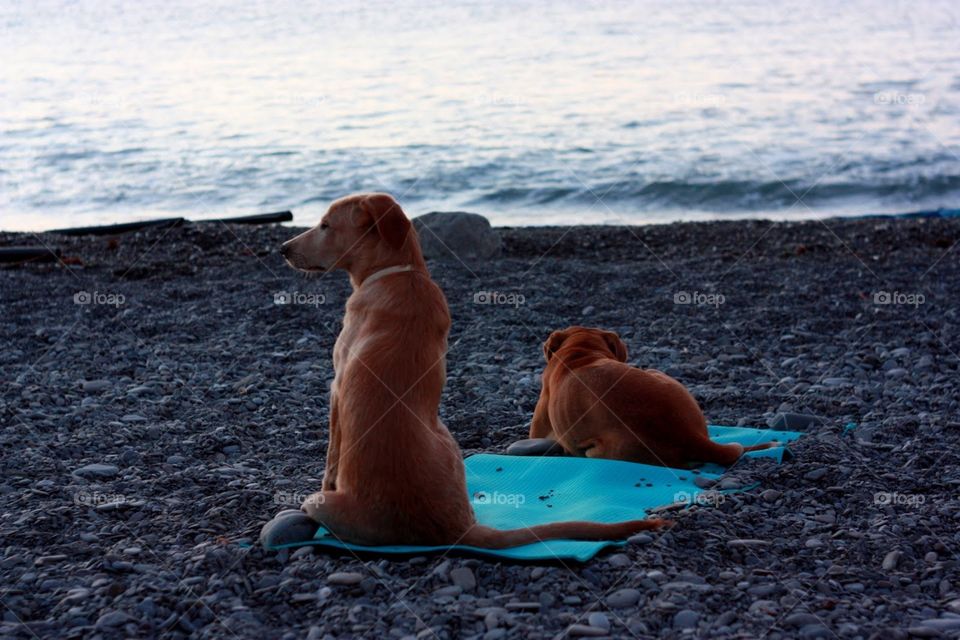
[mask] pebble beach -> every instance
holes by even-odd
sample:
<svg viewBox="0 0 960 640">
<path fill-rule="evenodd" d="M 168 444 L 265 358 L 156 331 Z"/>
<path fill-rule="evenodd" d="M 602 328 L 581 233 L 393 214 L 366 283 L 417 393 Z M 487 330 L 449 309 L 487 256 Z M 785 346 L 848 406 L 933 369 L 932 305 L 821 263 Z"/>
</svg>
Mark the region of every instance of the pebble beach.
<svg viewBox="0 0 960 640">
<path fill-rule="evenodd" d="M 630 349 L 629 363 L 664 370 L 689 387 L 712 424 L 766 427 L 782 412 L 816 416 L 786 462 L 741 461 L 722 478 L 722 500 L 665 511 L 678 525 L 666 533 L 642 534 L 586 563 L 517 564 L 452 554 L 391 558 L 302 549 L 269 553 L 256 544 L 260 526 L 319 487 L 324 465 L 332 349 L 351 288 L 343 272 L 307 277 L 285 266 L 277 248 L 298 229 L 199 223 L 108 238 L 0 233 L 0 247 L 40 243 L 61 249 L 63 261 L 0 267 L 0 439 L 0 638 L 483 638 L 907 638 L 960 636 L 960 331 L 956 292 L 960 284 L 960 219 L 867 218 L 797 222 L 735 221 L 657 225 L 499 228 L 502 252 L 492 260 L 429 260 L 430 271 L 448 298 L 453 322 L 441 416 L 466 454 L 497 452 L 525 436 L 539 392 L 543 341 L 551 330 L 579 323 L 618 331 Z"/>
</svg>

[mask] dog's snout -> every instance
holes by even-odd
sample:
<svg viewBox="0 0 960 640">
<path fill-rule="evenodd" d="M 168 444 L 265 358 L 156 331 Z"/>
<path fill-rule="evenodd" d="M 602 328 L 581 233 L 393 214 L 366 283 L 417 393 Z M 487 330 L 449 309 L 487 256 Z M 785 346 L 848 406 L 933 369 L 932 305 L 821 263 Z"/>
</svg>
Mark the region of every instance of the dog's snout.
<svg viewBox="0 0 960 640">
<path fill-rule="evenodd" d="M 283 244 L 280 249 L 280 253 L 284 258 L 288 258 L 290 254 L 291 250 L 291 246 L 289 241 Z"/>
</svg>

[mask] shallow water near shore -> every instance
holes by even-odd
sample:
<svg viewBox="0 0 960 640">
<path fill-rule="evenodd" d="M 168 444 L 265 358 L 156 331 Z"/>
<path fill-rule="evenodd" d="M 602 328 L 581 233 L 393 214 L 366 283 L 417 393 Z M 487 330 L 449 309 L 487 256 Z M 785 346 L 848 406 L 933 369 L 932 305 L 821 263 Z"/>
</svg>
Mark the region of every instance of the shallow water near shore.
<svg viewBox="0 0 960 640">
<path fill-rule="evenodd" d="M 301 224 L 313 222 L 331 199 L 353 191 L 392 191 L 412 212 L 464 208 L 484 214 L 497 224 L 628 223 L 729 216 L 803 217 L 958 206 L 960 199 L 960 89 L 957 4 L 944 2 L 738 3 L 731 6 L 658 2 L 478 3 L 460 0 L 422 8 L 407 0 L 358 8 L 343 2 L 306 7 L 298 3 L 78 3 L 50 0 L 0 7 L 0 58 L 15 62 L 0 67 L 0 228 L 32 230 L 177 215 L 199 218 L 291 208 Z"/>
</svg>

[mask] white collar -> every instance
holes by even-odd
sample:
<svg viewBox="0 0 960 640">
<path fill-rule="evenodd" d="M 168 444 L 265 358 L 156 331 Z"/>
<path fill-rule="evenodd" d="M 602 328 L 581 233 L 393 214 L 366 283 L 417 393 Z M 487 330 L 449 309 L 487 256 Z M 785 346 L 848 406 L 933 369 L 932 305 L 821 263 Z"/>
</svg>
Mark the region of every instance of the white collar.
<svg viewBox="0 0 960 640">
<path fill-rule="evenodd" d="M 395 273 L 411 271 L 415 269 L 414 265 L 397 265 L 378 270 L 369 276 L 361 282 L 361 287 L 373 282 L 385 276 Z"/>
</svg>

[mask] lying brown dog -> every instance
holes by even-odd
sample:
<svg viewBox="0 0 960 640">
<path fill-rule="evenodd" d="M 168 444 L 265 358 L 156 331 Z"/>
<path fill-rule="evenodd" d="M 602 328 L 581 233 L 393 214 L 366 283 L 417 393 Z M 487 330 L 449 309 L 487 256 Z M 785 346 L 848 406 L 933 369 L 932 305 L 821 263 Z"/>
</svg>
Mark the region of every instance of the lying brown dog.
<svg viewBox="0 0 960 640">
<path fill-rule="evenodd" d="M 553 538 L 588 539 L 616 539 L 666 524 L 654 519 L 616 523 L 564 522 L 506 531 L 478 525 L 467 494 L 461 451 L 437 413 L 445 376 L 445 358 L 450 317 L 444 296 L 427 271 L 415 231 L 398 204 L 387 194 L 353 195 L 334 202 L 318 226 L 284 243 L 282 253 L 293 267 L 306 271 L 347 270 L 354 290 L 347 302 L 343 326 L 334 348 L 334 381 L 331 389 L 329 446 L 322 490 L 309 497 L 300 508 L 337 537 L 355 544 L 469 545 L 488 548 L 505 548 Z"/>
<path fill-rule="evenodd" d="M 771 442 L 748 447 L 737 444 L 716 444 L 708 438 L 705 417 L 694 398 L 681 383 L 657 370 L 636 368 L 626 364 L 627 347 L 616 333 L 599 329 L 574 326 L 551 334 L 543 346 L 547 364 L 542 376 L 542 389 L 530 428 L 530 438 L 544 438 L 556 441 L 571 455 L 622 460 L 674 467 L 685 467 L 708 462 L 730 465 L 746 451 L 770 448 L 776 444 Z"/>
</svg>

